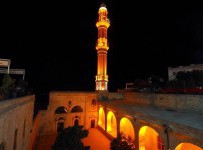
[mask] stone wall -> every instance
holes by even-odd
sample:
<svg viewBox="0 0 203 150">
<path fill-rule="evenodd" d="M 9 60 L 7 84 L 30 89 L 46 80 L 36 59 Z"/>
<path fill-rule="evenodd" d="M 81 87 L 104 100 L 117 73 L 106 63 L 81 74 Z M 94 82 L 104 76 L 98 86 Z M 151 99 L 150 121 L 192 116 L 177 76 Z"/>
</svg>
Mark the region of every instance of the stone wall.
<svg viewBox="0 0 203 150">
<path fill-rule="evenodd" d="M 133 103 L 138 104 L 150 105 L 155 107 L 169 109 L 179 111 L 179 110 L 183 111 L 185 110 L 190 111 L 194 111 L 203 113 L 203 95 L 199 95 L 173 94 L 160 94 L 142 93 L 125 93 L 124 96 L 125 101 Z"/>
<path fill-rule="evenodd" d="M 39 132 L 40 118 L 41 113 L 38 113 L 34 119 L 33 121 L 33 125 L 31 135 L 31 149 L 34 149 L 32 150 L 36 149 L 36 147 L 38 140 L 39 136 Z"/>
<path fill-rule="evenodd" d="M 98 100 L 101 101 L 112 100 L 116 100 L 123 99 L 124 98 L 124 94 L 123 93 L 109 92 L 100 92 L 102 93 L 98 93 Z"/>
<path fill-rule="evenodd" d="M 31 132 L 33 120 L 34 99 L 35 99 L 33 95 L 32 96 L 28 96 L 19 98 L 11 99 L 0 101 L 0 144 L 4 142 L 5 149 L 9 150 L 14 148 L 14 142 L 15 144 L 16 149 L 30 150 L 31 148 L 30 137 L 31 139 Z"/>
<path fill-rule="evenodd" d="M 94 120 L 95 122 L 95 127 L 97 124 L 97 113 L 98 115 L 97 104 L 95 105 L 97 106 L 92 106 L 92 100 L 96 100 L 97 102 L 97 93 L 91 92 L 51 92 L 49 98 L 49 105 L 47 110 L 45 111 L 40 111 L 41 115 L 40 124 L 40 134 L 44 135 L 53 134 L 57 133 L 57 127 L 59 122 L 61 122 L 64 124 L 64 128 L 66 128 L 69 126 L 73 126 L 76 119 L 78 119 L 80 125 L 84 125 L 87 130 L 91 125 L 91 121 Z M 57 108 L 62 107 L 66 108 L 67 112 L 68 113 L 60 114 L 56 114 L 55 112 Z M 77 106 L 81 107 L 83 111 L 75 113 L 71 112 L 71 110 L 76 106 Z M 69 105 L 69 102 L 71 102 L 71 105 Z"/>
</svg>

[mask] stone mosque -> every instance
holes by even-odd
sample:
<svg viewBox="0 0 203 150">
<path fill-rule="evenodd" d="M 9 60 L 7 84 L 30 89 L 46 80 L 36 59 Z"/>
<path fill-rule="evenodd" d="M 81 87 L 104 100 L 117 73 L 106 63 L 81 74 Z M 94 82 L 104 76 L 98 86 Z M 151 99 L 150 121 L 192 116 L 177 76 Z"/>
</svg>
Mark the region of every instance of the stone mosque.
<svg viewBox="0 0 203 150">
<path fill-rule="evenodd" d="M 203 95 L 167 94 L 142 93 L 126 92 L 108 92 L 107 56 L 109 48 L 107 33 L 110 23 L 106 6 L 102 4 L 98 11 L 98 20 L 95 25 L 98 29 L 98 37 L 96 46 L 97 54 L 97 74 L 95 78 L 96 85 L 95 92 L 61 91 L 54 91 L 49 93 L 49 104 L 47 110 L 39 110 L 38 117 L 32 122 L 32 112 L 34 105 L 34 96 L 29 96 L 12 100 L 7 100 L 0 102 L 0 150 L 19 149 L 33 149 L 35 143 L 38 136 L 55 134 L 70 126 L 79 125 L 84 125 L 85 129 L 95 128 L 99 129 L 104 135 L 110 139 L 117 137 L 120 132 L 123 132 L 125 136 L 129 137 L 134 141 L 136 150 L 202 150 L 203 146 Z M 13 129 L 9 129 L 11 126 L 11 121 L 16 127 Z M 18 115 L 23 114 L 20 120 L 15 117 Z"/>
</svg>

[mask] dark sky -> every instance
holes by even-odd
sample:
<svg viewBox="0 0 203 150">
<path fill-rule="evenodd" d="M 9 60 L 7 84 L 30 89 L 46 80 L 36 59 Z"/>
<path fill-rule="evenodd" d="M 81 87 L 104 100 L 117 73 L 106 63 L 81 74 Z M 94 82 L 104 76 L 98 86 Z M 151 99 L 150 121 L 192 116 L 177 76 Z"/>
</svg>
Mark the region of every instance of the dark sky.
<svg viewBox="0 0 203 150">
<path fill-rule="evenodd" d="M 11 59 L 11 68 L 26 68 L 26 73 L 25 78 L 36 91 L 65 90 L 75 90 L 94 91 L 95 87 L 95 78 L 97 66 L 97 55 L 95 47 L 97 36 L 97 29 L 95 25 L 98 15 L 97 13 L 100 5 L 103 1 L 95 0 L 77 0 L 71 1 L 41 0 L 32 2 L 24 1 L 17 1 L 15 4 L 10 2 L 6 4 L 1 4 L 0 21 L 1 25 L 0 30 L 0 58 Z M 203 63 L 203 10 L 200 4 L 194 5 L 190 4 L 186 6 L 173 4 L 148 3 L 144 2 L 112 0 L 104 1 L 109 12 L 109 17 L 111 24 L 108 33 L 110 48 L 108 52 L 108 62 L 109 90 L 114 91 L 119 88 L 124 88 L 126 82 L 131 82 L 138 78 L 146 79 L 149 75 L 156 74 L 167 79 L 167 66 L 173 67 L 199 63 Z"/>
</svg>

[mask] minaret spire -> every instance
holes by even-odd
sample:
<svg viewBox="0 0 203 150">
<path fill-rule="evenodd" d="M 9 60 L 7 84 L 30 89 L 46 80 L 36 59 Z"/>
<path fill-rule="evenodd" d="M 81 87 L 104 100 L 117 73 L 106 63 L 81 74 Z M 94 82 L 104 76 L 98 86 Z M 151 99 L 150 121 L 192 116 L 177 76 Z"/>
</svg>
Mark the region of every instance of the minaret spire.
<svg viewBox="0 0 203 150">
<path fill-rule="evenodd" d="M 108 44 L 107 35 L 107 29 L 109 28 L 110 24 L 108 17 L 108 12 L 106 7 L 104 3 L 102 3 L 99 9 L 98 14 L 98 20 L 96 24 L 96 25 L 98 29 L 98 38 L 96 46 L 97 54 L 98 58 L 97 59 L 97 67 L 96 84 L 96 91 L 108 91 L 108 83 L 107 66 L 107 52 L 109 48 Z"/>
</svg>

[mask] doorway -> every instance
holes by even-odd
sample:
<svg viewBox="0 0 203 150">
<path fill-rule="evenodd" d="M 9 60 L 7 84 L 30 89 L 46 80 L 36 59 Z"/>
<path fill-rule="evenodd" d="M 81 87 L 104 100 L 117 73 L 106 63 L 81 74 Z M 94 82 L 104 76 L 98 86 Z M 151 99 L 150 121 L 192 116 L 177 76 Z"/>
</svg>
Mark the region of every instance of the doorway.
<svg viewBox="0 0 203 150">
<path fill-rule="evenodd" d="M 64 122 L 59 122 L 57 125 L 57 132 L 62 132 L 62 131 L 64 127 Z"/>
<path fill-rule="evenodd" d="M 95 128 L 95 120 L 91 120 L 91 128 Z"/>
<path fill-rule="evenodd" d="M 77 119 L 76 118 L 74 122 L 74 126 L 80 125 L 79 124 L 79 120 Z"/>
</svg>

